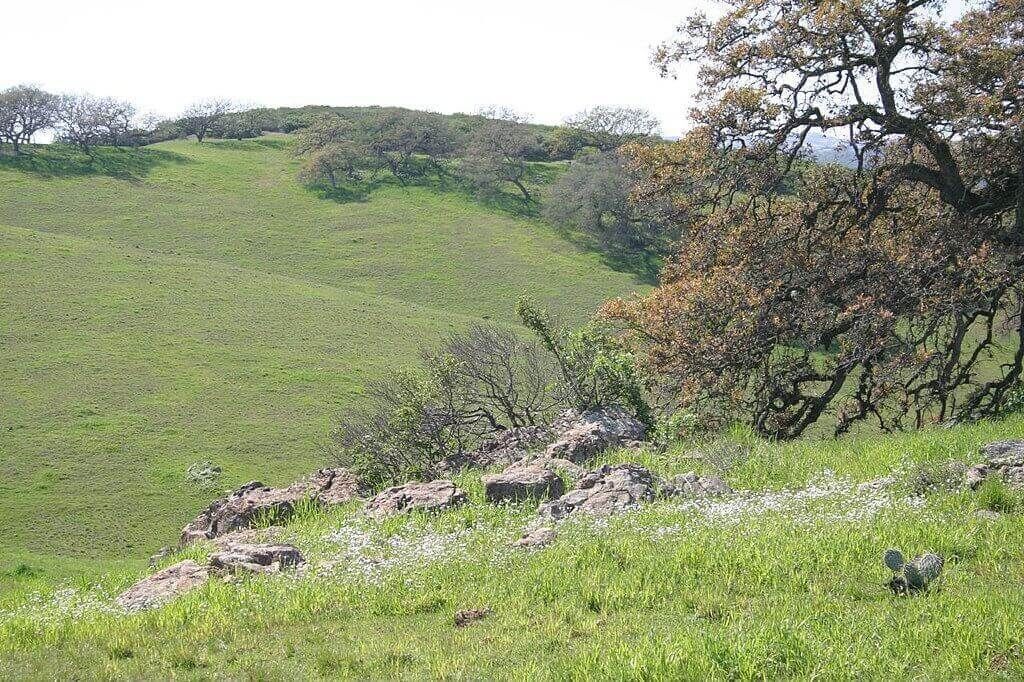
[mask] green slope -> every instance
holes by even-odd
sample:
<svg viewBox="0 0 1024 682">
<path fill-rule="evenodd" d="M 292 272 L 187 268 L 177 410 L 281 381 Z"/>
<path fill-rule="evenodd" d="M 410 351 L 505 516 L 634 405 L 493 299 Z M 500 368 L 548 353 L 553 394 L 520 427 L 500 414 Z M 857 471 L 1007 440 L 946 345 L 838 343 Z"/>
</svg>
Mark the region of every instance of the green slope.
<svg viewBox="0 0 1024 682">
<path fill-rule="evenodd" d="M 88 169 L 42 155 L 30 164 L 0 165 L 0 503 L 7 513 L 0 527 L 0 573 L 21 562 L 58 571 L 62 560 L 140 558 L 174 538 L 179 527 L 211 495 L 186 486 L 182 476 L 189 463 L 207 458 L 224 467 L 226 486 L 253 478 L 280 483 L 322 463 L 320 448 L 333 416 L 359 401 L 361 387 L 391 364 L 413 362 L 417 347 L 480 318 L 511 322 L 514 299 L 524 291 L 575 317 L 589 314 L 601 300 L 639 286 L 634 276 L 608 269 L 597 255 L 582 251 L 542 223 L 500 213 L 452 191 L 420 187 L 383 187 L 361 201 L 339 203 L 298 185 L 287 139 L 271 138 L 243 143 L 176 142 L 139 152 L 109 151 Z"/>
</svg>

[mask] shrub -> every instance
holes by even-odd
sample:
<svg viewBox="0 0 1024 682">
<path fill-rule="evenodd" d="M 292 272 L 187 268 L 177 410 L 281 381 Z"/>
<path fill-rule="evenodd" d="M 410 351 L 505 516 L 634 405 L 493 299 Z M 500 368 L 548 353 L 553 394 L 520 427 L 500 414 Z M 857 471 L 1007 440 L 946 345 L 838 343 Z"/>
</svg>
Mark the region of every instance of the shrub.
<svg viewBox="0 0 1024 682">
<path fill-rule="evenodd" d="M 559 405 L 554 391 L 555 369 L 538 344 L 525 342 L 505 329 L 479 326 L 466 333 L 450 336 L 440 348 L 422 353 L 423 367 L 420 371 L 397 371 L 370 387 L 370 408 L 347 415 L 332 436 L 336 460 L 360 474 L 369 484 L 378 486 L 429 475 L 436 463 L 474 448 L 490 435 L 509 428 L 536 424 L 547 419 Z"/>
<path fill-rule="evenodd" d="M 581 411 L 616 405 L 626 408 L 648 426 L 653 425 L 653 414 L 647 399 L 651 381 L 646 369 L 630 351 L 605 327 L 593 322 L 576 329 L 553 327 L 545 312 L 522 298 L 517 304 L 517 312 L 524 325 L 538 335 L 543 345 L 554 357 L 561 374 L 559 392 L 561 401 Z"/>
<path fill-rule="evenodd" d="M 959 489 L 963 484 L 966 467 L 964 463 L 956 460 L 943 460 L 945 461 L 923 463 L 910 468 L 904 480 L 904 485 L 908 494 L 914 496 L 921 496 L 931 493 L 942 491 L 953 491 Z"/>
<path fill-rule="evenodd" d="M 554 329 L 544 312 L 523 301 L 517 308 L 526 326 L 537 333 L 541 342 L 526 342 L 511 331 L 491 326 L 477 326 L 462 334 L 453 334 L 438 348 L 422 352 L 423 365 L 418 371 L 399 370 L 369 387 L 370 406 L 344 416 L 331 436 L 332 459 L 354 470 L 370 484 L 376 486 L 429 476 L 440 461 L 466 453 L 499 431 L 547 422 L 558 410 L 571 407 L 582 411 L 615 405 L 629 410 L 648 425 L 653 421 L 651 409 L 645 400 L 646 376 L 631 354 L 603 329 L 593 324 L 577 329 Z"/>
</svg>

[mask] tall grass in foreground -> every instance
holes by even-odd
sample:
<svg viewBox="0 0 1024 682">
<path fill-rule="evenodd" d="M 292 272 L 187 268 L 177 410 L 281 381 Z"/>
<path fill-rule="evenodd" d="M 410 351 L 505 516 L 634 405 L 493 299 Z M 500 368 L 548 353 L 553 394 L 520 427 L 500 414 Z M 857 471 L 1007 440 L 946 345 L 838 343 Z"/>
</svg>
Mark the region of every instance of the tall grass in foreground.
<svg viewBox="0 0 1024 682">
<path fill-rule="evenodd" d="M 475 474 L 464 474 L 472 504 L 438 516 L 369 521 L 354 506 L 328 512 L 306 510 L 285 532 L 312 560 L 305 576 L 258 577 L 235 586 L 215 581 L 165 607 L 132 616 L 113 611 L 106 600 L 134 576 L 112 575 L 93 588 L 0 600 L 0 678 L 204 678 L 255 679 L 360 678 L 750 679 L 807 678 L 1019 679 L 1024 673 L 1024 526 L 1019 515 L 1021 493 L 995 487 L 980 494 L 936 486 L 917 496 L 912 485 L 923 466 L 952 459 L 971 460 L 978 444 L 999 437 L 1021 437 L 1024 421 L 1016 421 L 858 441 L 770 446 L 747 440 L 750 455 L 727 475 L 738 497 L 701 503 L 660 502 L 607 521 L 572 517 L 560 527 L 557 542 L 543 551 L 518 552 L 507 546 L 534 518 L 531 506 L 485 506 Z M 889 592 L 881 554 L 889 546 L 911 555 L 929 550 L 947 557 L 945 573 L 936 587 L 918 598 L 897 598 Z M 683 449 L 639 456 L 668 474 L 694 466 Z M 493 615 L 463 630 L 452 626 L 455 610 L 487 606 Z M 885 488 L 858 484 L 894 472 L 898 479 Z M 995 506 L 1008 511 L 993 519 L 975 513 Z M 210 548 L 194 547 L 189 553 L 199 557 Z"/>
</svg>

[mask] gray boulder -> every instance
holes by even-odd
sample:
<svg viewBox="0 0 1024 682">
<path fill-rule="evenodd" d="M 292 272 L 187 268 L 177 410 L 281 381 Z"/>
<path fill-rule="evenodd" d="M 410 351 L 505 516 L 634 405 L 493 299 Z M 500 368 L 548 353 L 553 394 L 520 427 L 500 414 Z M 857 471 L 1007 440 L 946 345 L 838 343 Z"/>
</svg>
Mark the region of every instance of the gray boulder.
<svg viewBox="0 0 1024 682">
<path fill-rule="evenodd" d="M 163 569 L 137 582 L 118 596 L 115 601 L 122 607 L 130 611 L 136 611 L 161 605 L 170 601 L 176 597 L 204 584 L 210 578 L 210 569 L 191 560 L 186 560 Z"/>
<path fill-rule="evenodd" d="M 436 465 L 431 472 L 438 477 L 450 476 L 465 468 L 488 468 L 505 467 L 526 456 L 529 452 L 543 447 L 554 439 L 555 434 L 549 427 L 537 425 L 508 429 L 497 434 L 473 450 L 447 458 Z"/>
<path fill-rule="evenodd" d="M 576 463 L 581 463 L 591 459 L 605 450 L 612 447 L 639 445 L 645 434 L 645 426 L 621 408 L 606 408 L 577 414 L 573 412 L 565 413 L 549 427 L 558 436 L 544 451 L 545 457 L 563 459 Z"/>
<path fill-rule="evenodd" d="M 192 521 L 184 527 L 180 540 L 181 547 L 198 540 L 212 539 L 239 529 L 251 527 L 257 519 L 271 519 L 277 522 L 283 522 L 293 514 L 297 503 L 304 499 L 308 499 L 315 504 L 331 505 L 338 504 L 363 496 L 366 492 L 365 488 L 353 473 L 345 469 L 321 469 L 306 479 L 297 482 L 285 488 L 271 488 L 257 481 L 247 483 L 229 495 L 214 501 Z"/>
<path fill-rule="evenodd" d="M 508 501 L 518 502 L 530 499 L 541 500 L 561 496 L 566 490 L 561 478 L 552 470 L 540 464 L 513 464 L 500 473 L 485 475 L 481 478 L 485 488 L 485 497 L 488 502 L 497 503 Z"/>
<path fill-rule="evenodd" d="M 645 434 L 645 427 L 621 408 L 612 407 L 581 413 L 571 409 L 561 413 L 551 424 L 520 427 L 502 431 L 473 450 L 447 458 L 434 466 L 430 473 L 434 477 L 450 476 L 465 468 L 504 468 L 535 453 L 542 452 L 542 458 L 578 463 L 587 461 L 609 447 L 640 446 Z"/>
<path fill-rule="evenodd" d="M 965 475 L 965 484 L 972 489 L 978 489 L 988 477 L 995 475 L 999 476 L 1010 485 L 1016 487 L 1024 487 L 1024 440 L 1005 440 L 986 444 L 980 449 L 980 453 L 986 459 L 982 463 L 968 469 Z"/>
<path fill-rule="evenodd" d="M 559 498 L 541 505 L 537 512 L 543 517 L 558 521 L 577 510 L 594 515 L 608 515 L 634 508 L 643 502 L 654 500 L 661 483 L 660 479 L 647 469 L 637 464 L 628 463 L 615 465 L 605 465 L 588 473 L 578 481 L 575 488 Z"/>
<path fill-rule="evenodd" d="M 672 477 L 663 487 L 661 493 L 664 498 L 703 498 L 723 496 L 732 494 L 733 490 L 724 480 L 716 476 L 700 476 L 693 472 L 689 472 Z"/>
<path fill-rule="evenodd" d="M 554 529 L 547 527 L 542 527 L 527 532 L 521 537 L 512 543 L 513 547 L 525 549 L 538 549 L 546 546 L 552 543 L 556 537 L 556 533 Z"/>
<path fill-rule="evenodd" d="M 412 482 L 386 489 L 368 502 L 365 509 L 367 514 L 374 518 L 382 518 L 412 511 L 441 511 L 454 508 L 469 501 L 467 495 L 450 480 L 440 479 L 428 482 Z"/>
<path fill-rule="evenodd" d="M 297 547 L 286 544 L 250 544 L 237 542 L 225 543 L 221 550 L 210 555 L 209 564 L 212 568 L 228 571 L 233 573 L 242 571 L 262 573 L 274 573 L 286 568 L 299 566 L 305 563 L 305 559 Z"/>
</svg>

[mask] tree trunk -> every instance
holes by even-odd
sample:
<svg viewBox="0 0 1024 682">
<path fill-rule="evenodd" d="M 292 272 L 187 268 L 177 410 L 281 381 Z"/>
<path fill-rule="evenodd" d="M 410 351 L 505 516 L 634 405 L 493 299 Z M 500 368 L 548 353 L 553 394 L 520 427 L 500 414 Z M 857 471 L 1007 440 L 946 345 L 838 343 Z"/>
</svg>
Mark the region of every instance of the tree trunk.
<svg viewBox="0 0 1024 682">
<path fill-rule="evenodd" d="M 1019 238 L 1024 238 L 1024 133 L 1020 137 L 1019 147 L 1021 151 L 1020 155 L 1017 179 L 1016 205 L 1015 220 L 1016 231 Z"/>
<path fill-rule="evenodd" d="M 522 194 L 525 202 L 530 202 L 532 199 L 532 197 L 520 180 L 516 179 L 509 180 L 517 187 Z"/>
</svg>

